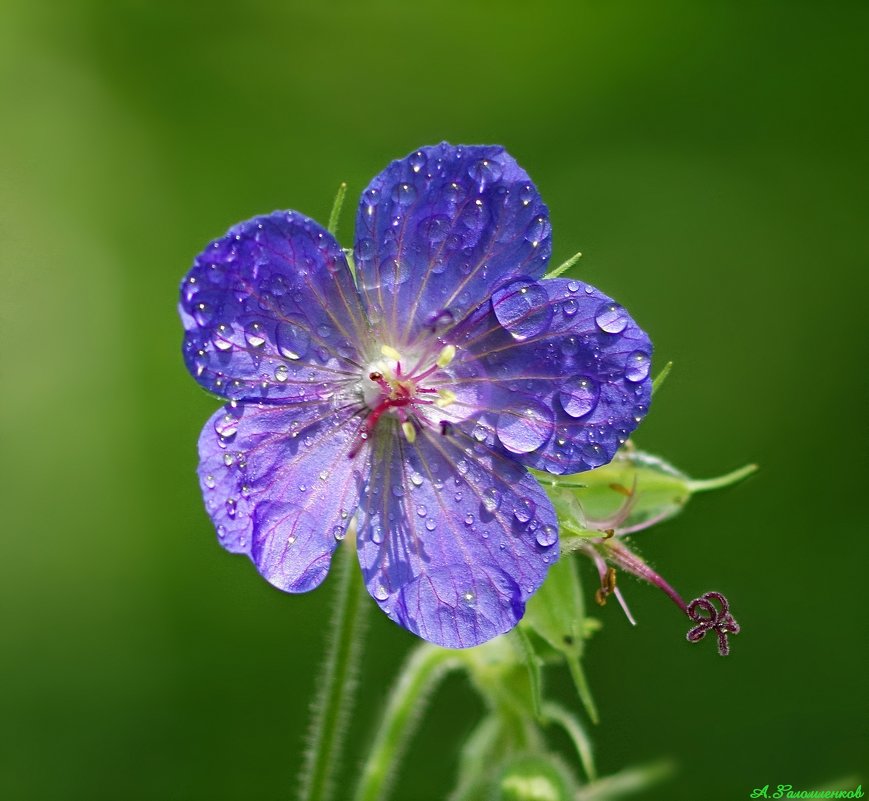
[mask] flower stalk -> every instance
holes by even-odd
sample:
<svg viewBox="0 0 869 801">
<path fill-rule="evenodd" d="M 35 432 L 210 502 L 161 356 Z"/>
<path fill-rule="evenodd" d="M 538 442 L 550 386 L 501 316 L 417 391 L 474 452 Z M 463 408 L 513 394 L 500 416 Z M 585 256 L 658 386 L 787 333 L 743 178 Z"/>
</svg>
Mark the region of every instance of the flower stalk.
<svg viewBox="0 0 869 801">
<path fill-rule="evenodd" d="M 457 652 L 423 644 L 414 649 L 400 673 L 398 681 L 392 691 L 375 739 L 363 769 L 354 799 L 358 801 L 385 801 L 391 788 L 396 769 L 426 707 L 428 698 L 447 673 L 461 665 L 462 661 Z"/>
<path fill-rule="evenodd" d="M 348 536 L 336 553 L 338 579 L 336 596 L 322 681 L 312 708 L 313 717 L 309 734 L 309 742 L 299 787 L 299 801 L 329 801 L 332 797 L 333 783 L 346 729 L 346 724 L 355 700 L 358 667 L 366 626 L 367 595 L 364 590 L 361 573 L 356 563 L 355 536 Z M 355 525 L 351 525 L 350 534 L 354 533 Z"/>
</svg>

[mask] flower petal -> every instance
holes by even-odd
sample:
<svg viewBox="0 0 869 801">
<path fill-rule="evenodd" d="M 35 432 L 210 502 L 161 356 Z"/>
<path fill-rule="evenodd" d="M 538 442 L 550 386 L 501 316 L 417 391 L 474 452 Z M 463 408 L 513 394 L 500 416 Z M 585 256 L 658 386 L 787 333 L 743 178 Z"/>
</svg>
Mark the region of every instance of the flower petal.
<svg viewBox="0 0 869 801">
<path fill-rule="evenodd" d="M 333 237 L 316 223 L 294 212 L 275 212 L 234 226 L 225 236 L 211 243 L 197 258 L 181 284 L 180 314 L 185 328 L 184 357 L 189 370 L 203 387 L 226 398 L 310 399 L 312 383 L 348 383 L 358 361 L 356 345 L 364 328 L 360 301 L 343 252 Z"/>
<path fill-rule="evenodd" d="M 451 332 L 448 338 L 459 349 L 455 360 L 474 364 L 476 375 L 455 378 L 457 403 L 475 395 L 460 390 L 483 381 L 488 391 L 476 395 L 480 400 L 473 430 L 475 438 L 503 448 L 523 464 L 557 474 L 588 470 L 608 463 L 648 411 L 651 394 L 650 366 L 652 343 L 623 307 L 590 285 L 574 280 L 556 279 L 539 282 L 520 277 L 495 290 L 491 302 L 479 308 Z"/>
<path fill-rule="evenodd" d="M 357 216 L 355 258 L 358 276 L 372 322 L 380 326 L 383 341 L 398 349 L 412 343 L 422 330 L 460 320 L 466 313 L 489 297 L 493 288 L 511 275 L 542 276 L 551 251 L 549 214 L 528 174 L 499 146 L 454 146 L 444 143 L 424 148 L 394 162 L 375 178 L 363 193 Z"/>
<path fill-rule="evenodd" d="M 550 565 L 559 558 L 557 521 L 550 500 L 526 470 L 507 457 L 462 434 L 442 436 L 425 428 L 412 445 L 399 436 L 395 420 L 382 420 L 375 439 L 372 474 L 360 508 L 357 548 L 368 591 L 392 619 L 422 638 L 446 647 L 461 648 L 477 645 L 511 629 L 524 614 L 525 601 L 540 586 Z"/>
<path fill-rule="evenodd" d="M 331 555 L 344 534 L 357 505 L 363 470 L 367 470 L 365 452 L 348 459 L 358 430 L 354 407 L 336 408 L 332 405 L 319 402 L 288 405 L 227 405 L 209 418 L 199 439 L 200 464 L 198 471 L 207 510 L 217 529 L 220 542 L 229 551 L 248 554 L 261 574 L 276 587 L 288 592 L 304 592 L 320 584 L 328 571 Z"/>
</svg>

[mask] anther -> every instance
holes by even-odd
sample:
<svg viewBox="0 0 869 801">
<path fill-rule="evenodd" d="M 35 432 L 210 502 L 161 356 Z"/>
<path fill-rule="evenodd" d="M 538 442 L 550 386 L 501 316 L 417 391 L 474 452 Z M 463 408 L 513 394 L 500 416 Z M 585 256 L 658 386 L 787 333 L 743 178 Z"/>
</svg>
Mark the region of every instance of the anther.
<svg viewBox="0 0 869 801">
<path fill-rule="evenodd" d="M 446 345 L 441 351 L 436 361 L 437 366 L 443 368 L 449 365 L 455 356 L 456 352 L 455 346 L 451 345 Z"/>
<path fill-rule="evenodd" d="M 401 427 L 406 439 L 407 439 L 408 443 L 413 444 L 415 442 L 417 434 L 416 429 L 413 423 L 409 420 L 402 423 Z"/>
<path fill-rule="evenodd" d="M 434 403 L 440 408 L 444 408 L 456 401 L 457 397 L 452 391 L 445 389 L 438 390 L 439 399 Z"/>
</svg>

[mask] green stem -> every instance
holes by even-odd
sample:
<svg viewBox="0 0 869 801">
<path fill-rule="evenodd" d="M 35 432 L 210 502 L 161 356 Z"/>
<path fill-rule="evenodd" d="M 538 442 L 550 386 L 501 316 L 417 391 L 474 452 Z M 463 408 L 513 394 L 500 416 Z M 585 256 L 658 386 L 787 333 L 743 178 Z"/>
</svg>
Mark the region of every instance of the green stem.
<svg viewBox="0 0 869 801">
<path fill-rule="evenodd" d="M 333 236 L 336 234 L 345 197 L 346 196 L 347 186 L 346 182 L 342 182 L 339 186 L 328 221 L 327 229 Z"/>
<path fill-rule="evenodd" d="M 337 592 L 331 625 L 331 632 L 322 680 L 313 709 L 308 748 L 299 787 L 299 801 L 328 801 L 332 795 L 332 786 L 345 733 L 347 720 L 353 705 L 357 681 L 357 670 L 366 622 L 367 596 L 364 592 L 361 571 L 358 567 L 352 534 L 348 531 L 347 539 L 341 543 L 335 557 L 337 563 Z"/>
<path fill-rule="evenodd" d="M 354 797 L 356 801 L 386 801 L 395 771 L 420 719 L 430 694 L 447 672 L 461 665 L 461 660 L 456 652 L 423 643 L 414 649 L 400 673 L 389 699 L 373 745 L 364 766 L 361 778 Z"/>
</svg>

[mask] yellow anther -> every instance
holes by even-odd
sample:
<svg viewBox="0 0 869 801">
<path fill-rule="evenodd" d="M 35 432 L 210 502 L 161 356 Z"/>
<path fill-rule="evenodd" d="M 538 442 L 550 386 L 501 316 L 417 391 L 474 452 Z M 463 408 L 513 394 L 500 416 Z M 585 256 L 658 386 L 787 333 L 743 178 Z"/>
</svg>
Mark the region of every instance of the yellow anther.
<svg viewBox="0 0 869 801">
<path fill-rule="evenodd" d="M 439 399 L 435 401 L 435 405 L 441 408 L 444 408 L 456 401 L 457 397 L 452 391 L 445 389 L 438 390 Z"/>
<path fill-rule="evenodd" d="M 450 364 L 456 353 L 456 348 L 452 345 L 446 345 L 441 351 L 436 361 L 437 366 L 443 368 Z"/>
<path fill-rule="evenodd" d="M 412 422 L 408 421 L 404 421 L 401 425 L 402 430 L 407 440 L 411 444 L 415 442 L 417 434 L 416 433 L 416 429 Z"/>
<path fill-rule="evenodd" d="M 384 344 L 381 349 L 382 355 L 397 362 L 401 360 L 401 356 L 398 351 L 391 347 Z"/>
</svg>

